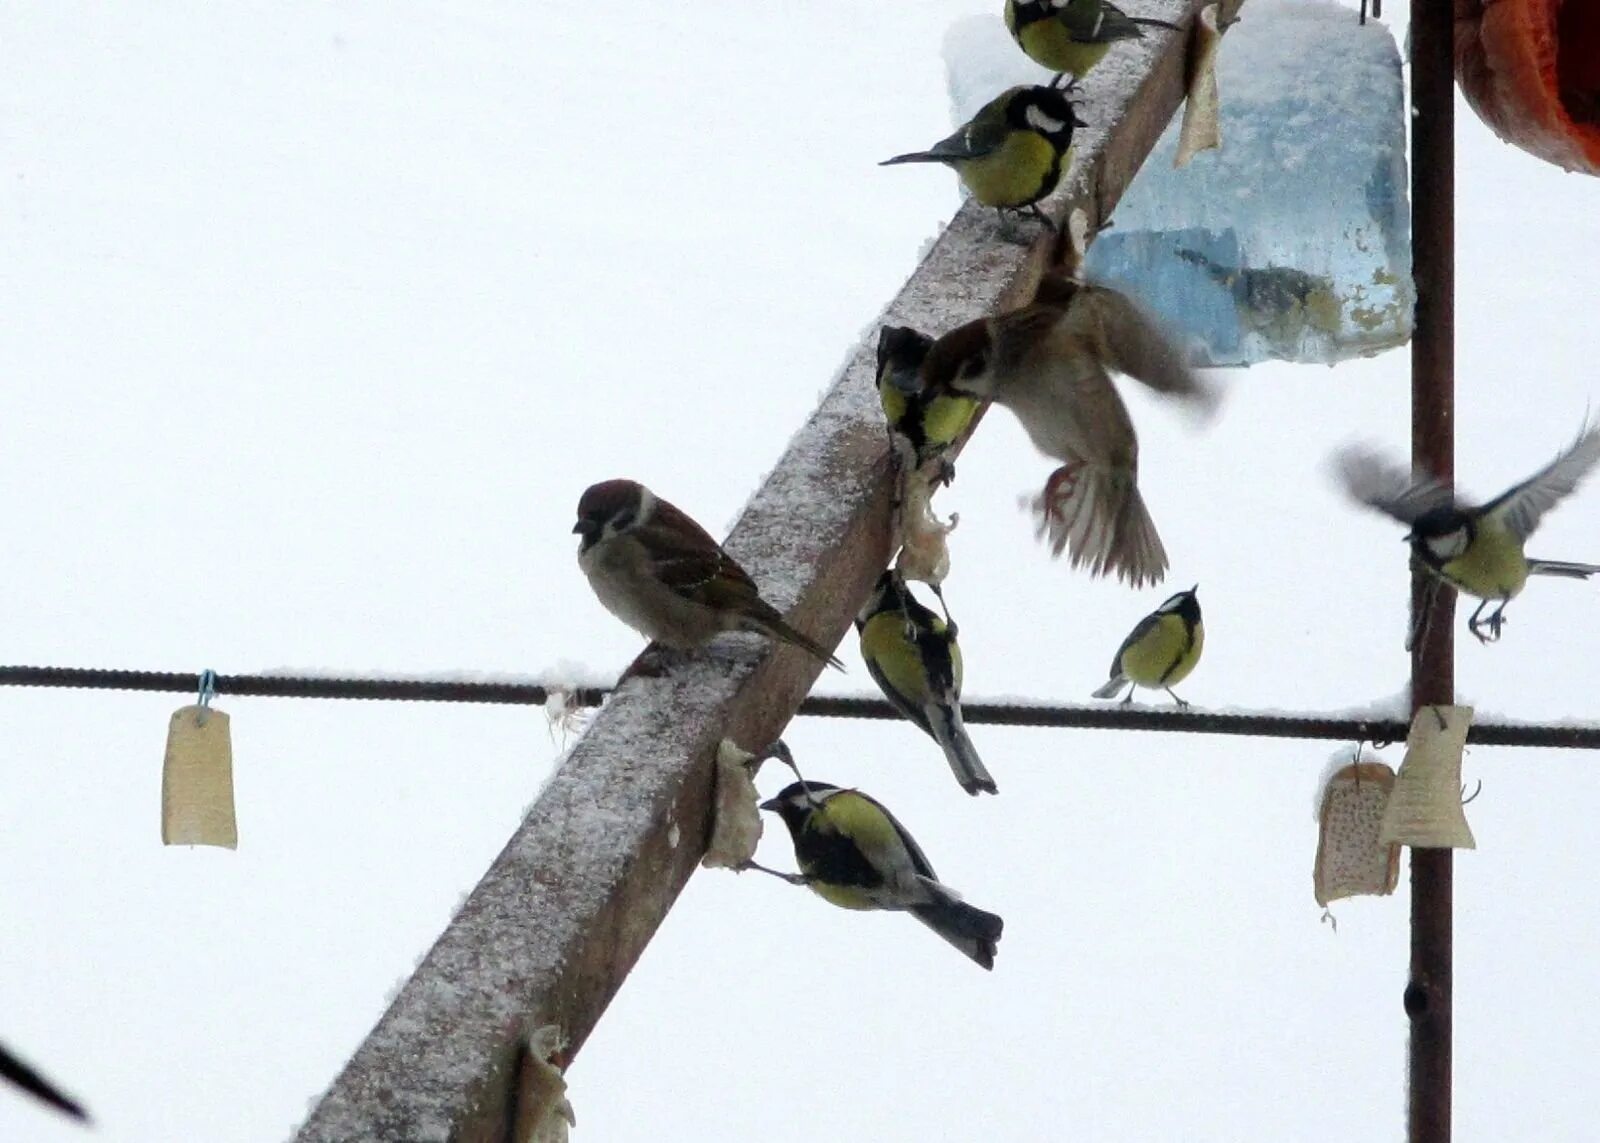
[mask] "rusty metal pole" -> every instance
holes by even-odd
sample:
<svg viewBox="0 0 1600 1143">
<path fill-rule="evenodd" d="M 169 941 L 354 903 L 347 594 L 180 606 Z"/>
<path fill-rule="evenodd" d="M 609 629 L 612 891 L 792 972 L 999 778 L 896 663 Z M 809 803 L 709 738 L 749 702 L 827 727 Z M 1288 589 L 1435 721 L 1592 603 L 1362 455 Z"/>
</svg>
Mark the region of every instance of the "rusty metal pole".
<svg viewBox="0 0 1600 1143">
<path fill-rule="evenodd" d="M 1454 169 L 1453 14 L 1451 0 L 1412 0 L 1410 12 L 1412 143 L 1413 270 L 1417 291 L 1412 352 L 1412 443 L 1414 464 L 1448 483 L 1453 483 Z M 1415 848 L 1411 853 L 1411 967 L 1403 1003 L 1410 1023 L 1408 1081 L 1408 1140 L 1412 1143 L 1446 1143 L 1451 1138 L 1453 875 L 1452 850 Z M 1453 702 L 1453 635 L 1455 592 L 1446 586 L 1435 590 L 1420 567 L 1412 573 L 1412 616 L 1425 620 L 1411 656 L 1412 707 Z M 1420 616 L 1432 595 L 1432 616 Z"/>
</svg>

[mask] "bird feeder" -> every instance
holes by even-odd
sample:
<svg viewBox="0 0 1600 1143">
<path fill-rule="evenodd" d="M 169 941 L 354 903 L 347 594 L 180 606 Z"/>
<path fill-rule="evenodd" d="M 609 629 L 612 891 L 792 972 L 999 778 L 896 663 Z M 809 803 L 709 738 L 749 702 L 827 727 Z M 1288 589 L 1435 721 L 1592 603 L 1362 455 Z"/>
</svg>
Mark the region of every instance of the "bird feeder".
<svg viewBox="0 0 1600 1143">
<path fill-rule="evenodd" d="M 1567 170 L 1600 175 L 1600 5 L 1591 0 L 1455 0 L 1455 71 L 1460 88 L 1481 119 L 1505 141 Z"/>
</svg>

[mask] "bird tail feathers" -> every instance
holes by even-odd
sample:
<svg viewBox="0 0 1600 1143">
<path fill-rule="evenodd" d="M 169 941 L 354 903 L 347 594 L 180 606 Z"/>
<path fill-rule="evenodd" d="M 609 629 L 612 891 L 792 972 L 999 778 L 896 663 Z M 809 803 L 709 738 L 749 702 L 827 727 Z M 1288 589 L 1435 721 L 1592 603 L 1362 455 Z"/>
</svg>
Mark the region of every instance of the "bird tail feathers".
<svg viewBox="0 0 1600 1143">
<path fill-rule="evenodd" d="M 1161 581 L 1167 565 L 1167 555 L 1132 475 L 1110 469 L 1071 463 L 1053 476 L 1044 493 L 1033 501 L 1040 536 L 1046 538 L 1055 556 L 1066 550 L 1072 567 L 1087 565 L 1092 576 L 1114 574 L 1136 588 Z"/>
<path fill-rule="evenodd" d="M 915 906 L 910 910 L 915 917 L 984 969 L 992 970 L 1003 927 L 1003 918 L 965 903 L 953 892 L 940 884 L 924 879 L 935 899 L 931 903 Z"/>
<path fill-rule="evenodd" d="M 1115 674 L 1107 682 L 1093 692 L 1093 697 L 1099 699 L 1114 699 L 1118 696 L 1124 686 L 1128 683 L 1128 679 L 1123 674 Z"/>
<path fill-rule="evenodd" d="M 1528 560 L 1530 574 L 1539 574 L 1582 579 L 1586 579 L 1600 571 L 1600 565 L 1594 565 L 1572 562 L 1535 559 Z"/>
<path fill-rule="evenodd" d="M 952 703 L 936 707 L 929 706 L 927 713 L 930 730 L 943 751 L 948 762 L 959 783 L 968 794 L 975 796 L 981 792 L 998 793 L 996 784 L 982 762 L 966 731 L 959 706 Z"/>
<path fill-rule="evenodd" d="M 940 154 L 933 152 L 914 152 L 899 155 L 880 161 L 878 165 L 882 166 L 912 163 L 948 163 L 953 156 Z"/>
<path fill-rule="evenodd" d="M 745 614 L 742 626 L 767 636 L 797 646 L 835 669 L 844 670 L 842 662 L 817 641 L 793 628 L 773 609 L 769 607 L 759 614 Z"/>
</svg>

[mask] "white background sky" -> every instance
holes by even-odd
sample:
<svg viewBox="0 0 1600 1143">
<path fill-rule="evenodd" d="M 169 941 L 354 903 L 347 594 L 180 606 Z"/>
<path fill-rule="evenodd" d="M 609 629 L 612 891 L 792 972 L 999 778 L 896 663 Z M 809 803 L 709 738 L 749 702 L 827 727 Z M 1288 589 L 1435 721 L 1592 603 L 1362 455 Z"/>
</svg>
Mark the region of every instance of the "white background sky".
<svg viewBox="0 0 1600 1143">
<path fill-rule="evenodd" d="M 0 15 L 0 485 L 7 489 L 0 658 L 15 663 L 156 668 L 543 671 L 568 662 L 609 678 L 639 646 L 592 598 L 573 561 L 572 508 L 585 485 L 634 476 L 722 531 L 958 199 L 948 174 L 873 165 L 948 131 L 939 44 L 946 24 L 982 4 L 700 4 L 679 11 L 598 0 L 580 5 L 10 5 Z M 951 884 L 1008 921 L 995 973 L 985 975 L 906 917 L 852 915 L 768 878 L 696 875 L 569 1075 L 582 1140 L 1396 1138 L 1403 1116 L 1407 896 L 1339 904 L 1336 934 L 1311 899 L 1314 785 L 1332 744 L 973 728 L 1002 796 L 967 800 L 932 744 L 907 725 L 802 721 L 787 736 L 810 776 L 865 787 L 897 810 Z M 0 703 L 0 1037 L 89 1103 L 106 1141 L 270 1141 L 290 1133 L 518 822 L 559 750 L 538 710 L 231 698 L 241 849 L 163 850 L 158 832 L 160 752 L 175 696 L 9 690 Z M 1403 681 L 1404 553 L 1395 529 L 1342 503 L 1320 470 L 1329 449 L 1355 435 L 1406 447 L 1407 353 L 1338 367 L 1266 367 L 1231 375 L 1223 416 L 1203 434 L 1135 392 L 1146 495 L 1173 560 L 1172 581 L 1140 596 L 1052 563 L 1014 503 L 1048 471 L 1007 416 L 988 417 L 943 505 L 962 512 L 949 588 L 974 696 L 1087 697 L 1128 626 L 1173 589 L 1200 582 L 1209 647 L 1186 695 L 1203 706 L 1335 708 L 1393 694 Z M 1457 1138 L 1588 1139 L 1599 1110 L 1592 962 L 1600 905 L 1588 842 L 1595 761 L 1580 754 L 1473 749 L 1466 770 L 1486 788 L 1469 813 L 1481 850 L 1457 859 Z M 1503 147 L 1462 108 L 1459 135 L 1459 470 L 1469 491 L 1495 493 L 1567 444 L 1595 391 L 1596 185 Z M 1460 692 L 1484 710 L 1537 719 L 1592 716 L 1595 588 L 1541 581 L 1511 607 L 1504 643 L 1458 651 Z M 1600 558 L 1600 497 L 1591 489 L 1548 519 L 1532 550 L 1552 558 Z M 54 1143 L 82 1132 L 0 1090 L 0 1138 Z M 870 686 L 849 641 L 836 689 Z M 776 834 L 761 856 L 790 860 Z"/>
</svg>

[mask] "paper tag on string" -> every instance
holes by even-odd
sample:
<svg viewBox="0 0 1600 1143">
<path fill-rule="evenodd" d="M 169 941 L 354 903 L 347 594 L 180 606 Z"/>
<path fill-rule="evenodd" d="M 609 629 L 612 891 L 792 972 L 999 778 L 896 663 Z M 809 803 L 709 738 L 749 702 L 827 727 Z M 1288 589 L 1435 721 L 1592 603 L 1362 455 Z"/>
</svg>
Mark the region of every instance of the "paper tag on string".
<svg viewBox="0 0 1600 1143">
<path fill-rule="evenodd" d="M 232 770 L 231 741 L 228 714 L 211 707 L 188 705 L 173 713 L 170 720 L 163 769 L 162 796 L 162 840 L 165 845 L 206 845 L 237 849 L 237 835 Z"/>
<path fill-rule="evenodd" d="M 1182 168 L 1200 151 L 1217 148 L 1221 145 L 1220 124 L 1220 101 L 1214 65 L 1222 38 L 1217 4 L 1210 4 L 1202 9 L 1191 32 L 1188 85 L 1174 167 Z"/>
<path fill-rule="evenodd" d="M 1407 739 L 1405 755 L 1382 822 L 1382 840 L 1419 848 L 1475 848 L 1475 841 L 1462 809 L 1461 772 L 1464 747 L 1474 708 L 1462 705 L 1433 705 L 1419 708 L 1413 717 Z"/>
</svg>

